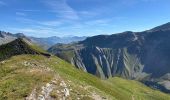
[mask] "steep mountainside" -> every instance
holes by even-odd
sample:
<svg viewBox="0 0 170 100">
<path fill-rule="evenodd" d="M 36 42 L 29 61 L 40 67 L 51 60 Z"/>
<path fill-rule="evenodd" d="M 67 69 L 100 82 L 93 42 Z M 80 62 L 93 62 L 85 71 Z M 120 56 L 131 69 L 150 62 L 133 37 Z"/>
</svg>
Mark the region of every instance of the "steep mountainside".
<svg viewBox="0 0 170 100">
<path fill-rule="evenodd" d="M 153 90 L 138 82 L 134 81 L 127 80 L 115 77 L 108 80 L 102 80 L 94 76 L 76 69 L 68 63 L 58 58 L 53 56 L 49 57 L 50 58 L 40 55 L 20 55 L 18 56 L 14 56 L 7 60 L 0 62 L 0 100 L 141 100 L 169 100 L 170 96 L 155 90 Z"/>
<path fill-rule="evenodd" d="M 85 40 L 78 43 L 69 44 L 65 45 L 61 44 L 54 46 L 53 47 L 49 49 L 49 51 L 71 63 L 77 67 L 94 75 L 98 76 L 102 78 L 108 78 L 114 76 L 120 76 L 125 78 L 130 79 L 144 80 L 144 82 L 149 81 L 152 79 L 152 82 L 157 86 L 155 87 L 163 89 L 157 85 L 163 85 L 166 89 L 170 89 L 170 85 L 169 76 L 167 79 L 167 75 L 168 76 L 170 72 L 170 67 L 169 69 L 170 63 L 169 61 L 170 57 L 170 32 L 169 27 L 165 27 L 170 25 L 170 23 L 167 23 L 167 24 L 157 27 L 155 31 L 147 31 L 135 33 L 133 32 L 126 32 L 118 34 L 108 35 L 101 35 L 88 38 Z M 165 29 L 158 29 L 162 27 Z M 162 78 L 162 77 L 166 77 L 166 78 Z"/>
</svg>

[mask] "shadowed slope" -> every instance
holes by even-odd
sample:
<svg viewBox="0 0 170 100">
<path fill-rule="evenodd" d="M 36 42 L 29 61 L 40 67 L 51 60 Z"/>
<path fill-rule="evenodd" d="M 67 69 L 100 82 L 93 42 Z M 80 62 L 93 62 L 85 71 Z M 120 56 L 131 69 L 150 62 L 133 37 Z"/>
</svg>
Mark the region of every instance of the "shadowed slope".
<svg viewBox="0 0 170 100">
<path fill-rule="evenodd" d="M 32 45 L 34 44 L 28 43 L 29 42 L 23 39 L 19 38 L 11 42 L 0 46 L 0 61 L 5 60 L 3 59 L 7 59 L 11 57 L 16 55 L 27 54 L 41 54 L 46 56 L 50 56 L 51 55 L 47 54 L 35 49 L 35 46 Z"/>
</svg>

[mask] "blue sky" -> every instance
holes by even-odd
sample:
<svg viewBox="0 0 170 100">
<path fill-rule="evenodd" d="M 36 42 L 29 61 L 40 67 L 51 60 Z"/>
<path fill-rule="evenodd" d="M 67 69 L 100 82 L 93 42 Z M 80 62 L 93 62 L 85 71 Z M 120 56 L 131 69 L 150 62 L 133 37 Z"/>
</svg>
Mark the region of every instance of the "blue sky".
<svg viewBox="0 0 170 100">
<path fill-rule="evenodd" d="M 8 31 L 14 33 L 21 32 L 27 35 L 32 36 L 38 37 L 59 36 L 67 36 L 71 35 L 82 36 L 91 36 L 101 34 L 112 34 L 121 32 L 126 31 L 142 31 L 165 23 L 170 22 L 170 0 L 0 0 L 0 30 Z"/>
</svg>

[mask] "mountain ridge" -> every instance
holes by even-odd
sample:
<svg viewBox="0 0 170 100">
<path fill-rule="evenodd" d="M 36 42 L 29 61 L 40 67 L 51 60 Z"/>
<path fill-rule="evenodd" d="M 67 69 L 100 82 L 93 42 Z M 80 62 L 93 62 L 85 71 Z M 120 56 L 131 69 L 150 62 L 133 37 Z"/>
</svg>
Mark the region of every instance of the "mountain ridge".
<svg viewBox="0 0 170 100">
<path fill-rule="evenodd" d="M 162 25 L 156 27 L 148 31 L 159 31 L 170 30 L 170 22 L 169 22 L 167 23 L 166 23 Z"/>
<path fill-rule="evenodd" d="M 132 79 L 146 81 L 154 80 L 154 82 L 159 84 L 165 81 L 170 81 L 165 79 L 162 80 L 161 77 L 166 76 L 166 74 L 170 73 L 170 68 L 167 66 L 170 66 L 169 60 L 168 60 L 170 56 L 169 50 L 170 52 L 170 44 L 169 46 L 170 40 L 169 41 L 170 35 L 170 30 L 165 30 L 165 28 L 162 32 L 162 30 L 151 31 L 135 32 L 130 32 L 130 31 L 117 34 L 109 35 L 100 35 L 92 37 L 90 37 L 83 41 L 77 42 L 79 43 L 67 44 L 68 45 L 61 44 L 57 46 L 54 46 L 48 50 L 48 51 L 69 62 L 76 66 L 76 67 L 94 75 L 95 75 L 103 79 L 117 76 L 122 77 L 128 79 Z M 165 86 L 165 84 L 161 84 L 161 86 Z M 168 84 L 168 88 L 166 87 L 168 90 L 169 86 Z"/>
<path fill-rule="evenodd" d="M 27 36 L 22 33 L 19 33 L 13 34 L 9 32 L 0 31 L 0 45 L 8 43 L 18 38 L 25 38 L 30 41 L 31 41 L 39 46 L 40 46 L 44 49 L 46 50 L 50 47 L 58 43 L 69 43 L 74 42 L 81 41 L 87 38 L 88 37 L 82 36 L 83 37 L 75 36 L 59 37 L 55 36 L 49 37 L 40 38 Z"/>
<path fill-rule="evenodd" d="M 43 52 L 39 51 L 34 48 L 35 46 L 25 39 L 21 38 L 19 38 L 15 40 L 6 44 L 0 45 L 0 51 L 1 49 L 0 56 L 0 61 L 7 59 L 13 56 L 24 54 L 32 54 L 35 55 L 33 54 L 41 55 L 39 54 L 46 56 L 50 56 L 50 54 Z"/>
</svg>

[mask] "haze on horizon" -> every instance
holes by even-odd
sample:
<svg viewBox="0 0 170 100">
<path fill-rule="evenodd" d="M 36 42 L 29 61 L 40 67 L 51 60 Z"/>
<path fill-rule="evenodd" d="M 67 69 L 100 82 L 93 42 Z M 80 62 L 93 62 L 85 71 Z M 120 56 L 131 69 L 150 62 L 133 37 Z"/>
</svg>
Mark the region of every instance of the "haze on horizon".
<svg viewBox="0 0 170 100">
<path fill-rule="evenodd" d="M 62 37 L 63 36 L 67 36 L 71 35 L 78 36 L 91 36 L 101 34 L 111 34 L 126 31 L 143 31 L 168 22 L 170 21 L 170 0 L 0 0 L 0 9 L 1 15 L 0 22 L 1 22 L 0 26 L 0 30 L 6 31 L 14 33 L 21 32 L 29 36 L 41 37 L 58 36 Z"/>
</svg>

